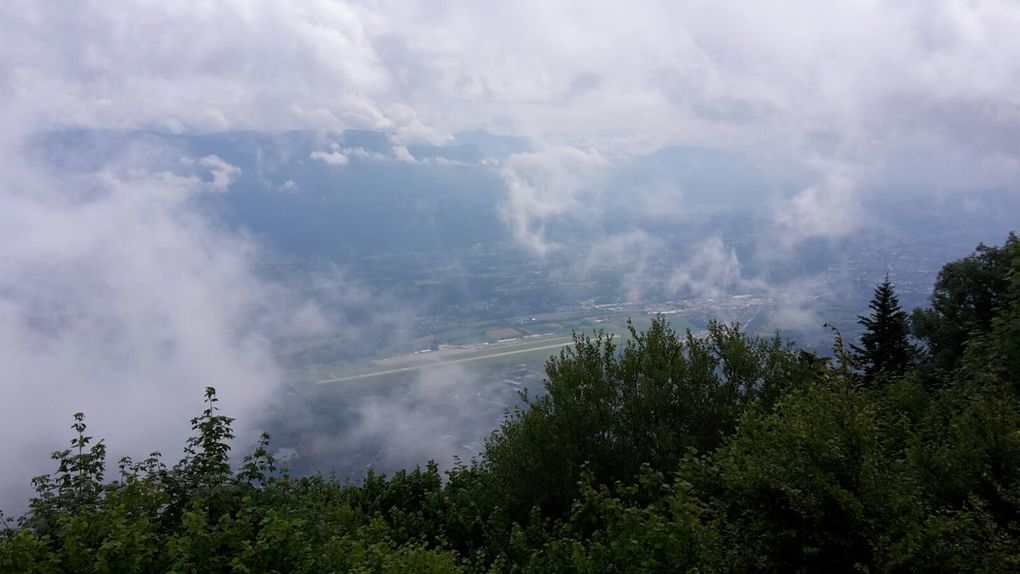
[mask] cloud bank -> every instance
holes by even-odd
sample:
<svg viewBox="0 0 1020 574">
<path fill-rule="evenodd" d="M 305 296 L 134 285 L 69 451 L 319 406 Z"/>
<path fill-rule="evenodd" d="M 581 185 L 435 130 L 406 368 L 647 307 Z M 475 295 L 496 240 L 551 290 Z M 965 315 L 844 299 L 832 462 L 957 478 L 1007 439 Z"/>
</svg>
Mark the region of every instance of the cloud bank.
<svg viewBox="0 0 1020 574">
<path fill-rule="evenodd" d="M 0 364 L 4 365 L 2 431 L 9 439 L 0 448 L 0 458 L 10 462 L 0 469 L 0 501 L 22 500 L 30 476 L 52 470 L 44 455 L 64 443 L 71 414 L 83 410 L 91 421 L 90 432 L 108 439 L 112 457 L 142 455 L 154 448 L 176 457 L 189 431 L 188 416 L 200 413 L 203 387 L 216 386 L 231 415 L 242 415 L 242 435 L 281 378 L 267 336 L 315 328 L 317 312 L 255 275 L 256 251 L 251 242 L 216 229 L 189 206 L 195 194 L 224 192 L 237 169 L 214 156 L 180 164 L 198 169 L 198 173 L 149 172 L 137 163 L 86 173 L 44 174 L 12 153 L 7 158 L 0 184 Z"/>
</svg>

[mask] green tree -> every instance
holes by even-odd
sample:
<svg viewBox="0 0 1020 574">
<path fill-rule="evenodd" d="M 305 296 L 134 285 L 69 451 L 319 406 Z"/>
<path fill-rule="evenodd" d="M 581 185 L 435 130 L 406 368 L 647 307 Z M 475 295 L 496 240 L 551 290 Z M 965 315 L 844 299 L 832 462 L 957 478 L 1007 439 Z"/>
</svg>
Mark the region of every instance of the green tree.
<svg viewBox="0 0 1020 574">
<path fill-rule="evenodd" d="M 869 383 L 881 378 L 887 379 L 903 374 L 915 361 L 918 351 L 909 341 L 910 329 L 908 315 L 901 308 L 892 284 L 887 275 L 883 282 L 876 286 L 873 296 L 869 304 L 872 313 L 867 316 L 858 316 L 859 322 L 865 329 L 860 339 L 860 346 L 852 346 L 858 363 L 863 367 L 865 379 Z"/>
<path fill-rule="evenodd" d="M 967 342 L 963 357 L 961 370 L 965 378 L 992 381 L 1012 387 L 1014 393 L 1020 398 L 1020 241 L 1007 241 L 999 250 L 1004 264 L 1002 280 L 1005 286 L 994 316 L 991 321 L 990 331 L 972 333 Z"/>
<path fill-rule="evenodd" d="M 975 334 L 987 333 L 992 329 L 994 319 L 1007 299 L 1011 262 L 1020 248 L 1020 241 L 1014 232 L 1010 234 L 1002 247 L 979 244 L 972 255 L 945 265 L 940 272 L 934 286 L 929 308 L 914 310 L 912 319 L 913 335 L 925 343 L 936 367 L 948 371 L 958 366 L 963 359 L 965 343 Z"/>
<path fill-rule="evenodd" d="M 737 327 L 711 322 L 704 337 L 688 331 L 681 336 L 660 316 L 642 333 L 633 328 L 621 350 L 612 338 L 600 333 L 593 338 L 575 334 L 575 344 L 547 363 L 547 393 L 529 402 L 529 409 L 514 412 L 488 442 L 482 460 L 512 514 L 525 516 L 532 506 L 540 505 L 553 516 L 565 516 L 576 493 L 582 467 L 589 469 L 598 485 L 631 480 L 646 462 L 654 470 L 673 469 L 690 448 L 704 453 L 716 449 L 735 428 L 744 410 L 757 403 L 767 409 L 791 388 L 796 388 L 814 375 L 815 368 L 779 339 L 750 337 Z"/>
</svg>

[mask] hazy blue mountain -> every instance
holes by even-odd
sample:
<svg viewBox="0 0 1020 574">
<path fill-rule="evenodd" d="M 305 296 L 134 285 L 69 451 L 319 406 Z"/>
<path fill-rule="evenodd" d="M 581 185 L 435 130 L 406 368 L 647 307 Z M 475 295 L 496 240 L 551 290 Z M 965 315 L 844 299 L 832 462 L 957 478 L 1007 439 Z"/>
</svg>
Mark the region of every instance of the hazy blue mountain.
<svg viewBox="0 0 1020 574">
<path fill-rule="evenodd" d="M 397 157 L 386 133 L 352 130 L 334 135 L 303 131 L 268 133 L 241 131 L 193 135 L 79 130 L 43 134 L 35 139 L 35 153 L 43 160 L 69 170 L 91 170 L 121 156 L 160 149 L 159 166 L 174 170 L 182 157 L 195 159 L 215 155 L 242 170 L 228 193 L 206 195 L 198 201 L 230 227 L 246 229 L 273 249 L 302 256 L 330 256 L 361 252 L 445 249 L 505 238 L 496 209 L 502 194 L 501 182 L 495 172 L 481 165 L 482 154 L 470 143 L 445 147 L 421 145 L 407 147 L 414 161 Z M 311 158 L 314 153 L 343 154 L 348 160 L 342 165 L 334 165 Z"/>
<path fill-rule="evenodd" d="M 747 210 L 759 205 L 774 192 L 771 183 L 749 160 L 739 155 L 719 150 L 687 146 L 671 146 L 646 155 L 638 156 L 615 170 L 609 184 L 617 189 L 652 190 L 673 190 L 684 207 L 710 207 L 743 210 Z"/>
<path fill-rule="evenodd" d="M 455 141 L 461 144 L 475 146 L 483 156 L 496 159 L 504 159 L 511 155 L 528 151 L 532 148 L 525 138 L 513 136 L 493 134 L 483 130 L 475 130 L 455 133 Z"/>
<path fill-rule="evenodd" d="M 42 161 L 68 171 L 86 171 L 127 158 L 146 157 L 151 169 L 188 170 L 186 163 L 212 154 L 241 169 L 229 192 L 202 195 L 197 202 L 224 225 L 252 233 L 262 244 L 284 255 L 346 259 L 367 254 L 447 251 L 493 242 L 512 248 L 509 233 L 498 212 L 507 195 L 497 167 L 484 162 L 529 150 L 525 139 L 476 131 L 459 133 L 448 145 L 395 145 L 386 133 L 353 129 L 337 134 L 308 131 L 263 132 L 243 131 L 184 135 L 139 131 L 77 130 L 45 133 L 34 138 L 31 151 Z M 750 160 L 737 154 L 697 147 L 673 146 L 611 166 L 602 184 L 606 189 L 591 212 L 602 217 L 569 218 L 546 230 L 549 239 L 567 244 L 591 242 L 608 235 L 638 230 L 681 247 L 711 236 L 725 236 L 750 273 L 766 275 L 770 281 L 825 269 L 840 259 L 847 245 L 878 238 L 884 243 L 900 241 L 885 230 L 895 228 L 923 236 L 937 230 L 950 246 L 995 240 L 1015 224 L 1013 214 L 1020 211 L 1020 199 L 1013 194 L 990 191 L 934 197 L 930 194 L 867 194 L 867 212 L 872 214 L 859 235 L 839 242 L 825 241 L 806 242 L 798 247 L 798 256 L 758 266 L 754 260 L 759 234 L 767 232 L 771 198 L 792 192 L 769 180 Z"/>
<path fill-rule="evenodd" d="M 483 242 L 510 241 L 507 231 L 497 212 L 506 195 L 497 169 L 483 163 L 483 158 L 501 159 L 530 149 L 525 139 L 476 131 L 459 133 L 449 145 L 411 145 L 398 149 L 386 133 L 352 129 L 337 135 L 299 130 L 274 133 L 243 131 L 185 135 L 138 131 L 100 131 L 78 130 L 46 133 L 36 137 L 34 151 L 44 161 L 69 170 L 90 170 L 123 156 L 151 153 L 158 168 L 179 171 L 182 158 L 198 159 L 212 154 L 241 169 L 229 193 L 208 195 L 197 200 L 226 225 L 251 232 L 266 245 L 287 255 L 336 257 L 379 252 L 423 251 L 461 248 Z M 738 156 L 701 148 L 671 147 L 612 168 L 604 184 L 615 192 L 606 194 L 605 217 L 556 225 L 551 240 L 576 241 L 639 227 L 654 235 L 671 236 L 679 232 L 686 236 L 748 225 L 746 210 L 732 210 L 729 205 L 759 192 L 769 186 L 751 164 Z M 686 215 L 683 227 L 676 224 L 677 215 Z"/>
</svg>

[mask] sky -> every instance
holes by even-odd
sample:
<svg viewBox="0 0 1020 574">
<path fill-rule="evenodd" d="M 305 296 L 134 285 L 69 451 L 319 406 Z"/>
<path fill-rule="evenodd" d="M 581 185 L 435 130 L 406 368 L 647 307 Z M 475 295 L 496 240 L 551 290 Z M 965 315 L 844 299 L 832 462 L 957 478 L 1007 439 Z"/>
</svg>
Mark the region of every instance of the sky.
<svg viewBox="0 0 1020 574">
<path fill-rule="evenodd" d="M 868 219 L 864 200 L 875 195 L 916 192 L 938 195 L 993 189 L 1020 193 L 1020 5 L 1013 1 L 679 2 L 522 1 L 518 2 L 271 0 L 127 2 L 7 0 L 0 11 L 0 388 L 3 394 L 0 428 L 7 437 L 0 458 L 25 463 L 0 465 L 0 507 L 46 465 L 45 457 L 77 409 L 95 418 L 95 432 L 141 456 L 143 445 L 178 445 L 207 385 L 216 385 L 237 414 L 255 410 L 281 379 L 267 342 L 269 332 L 322 332 L 337 326 L 315 305 L 255 275 L 261 247 L 249 237 L 221 230 L 192 208 L 195 195 L 228 192 L 239 169 L 214 155 L 173 162 L 165 150 L 140 146 L 88 173 L 52 173 L 24 154 L 24 140 L 39 131 L 74 128 L 137 129 L 189 134 L 228 130 L 367 129 L 388 132 L 395 154 L 412 143 L 446 143 L 458 131 L 478 129 L 528 138 L 533 149 L 492 166 L 506 184 L 501 219 L 520 246 L 540 256 L 557 247 L 544 231 L 614 192 L 599 185 L 600 173 L 627 158 L 671 145 L 702 146 L 742 154 L 777 181 L 791 182 L 787 194 L 769 198 L 776 254 L 804 242 L 847 237 Z M 752 282 L 719 237 L 706 237 L 687 266 L 671 271 L 671 282 L 709 293 L 728 285 Z M 595 249 L 635 260 L 635 273 L 657 240 L 633 230 L 609 238 Z M 320 160 L 342 162 L 336 150 L 324 149 Z"/>
<path fill-rule="evenodd" d="M 1020 7 L 1009 1 L 808 2 L 702 3 L 668 2 L 520 2 L 504 5 L 430 0 L 421 2 L 307 0 L 290 2 L 224 0 L 219 2 L 126 2 L 114 9 L 104 2 L 8 2 L 0 18 L 5 37 L 0 47 L 0 92 L 8 103 L 5 122 L 17 131 L 76 126 L 192 131 L 366 128 L 390 132 L 396 142 L 446 142 L 455 131 L 479 128 L 529 137 L 557 156 L 565 146 L 611 158 L 680 143 L 744 152 L 781 179 L 797 173 L 805 187 L 782 206 L 784 225 L 793 240 L 853 232 L 861 190 L 919 188 L 941 192 L 1015 185 L 1020 166 L 1016 133 L 1020 118 Z"/>
</svg>

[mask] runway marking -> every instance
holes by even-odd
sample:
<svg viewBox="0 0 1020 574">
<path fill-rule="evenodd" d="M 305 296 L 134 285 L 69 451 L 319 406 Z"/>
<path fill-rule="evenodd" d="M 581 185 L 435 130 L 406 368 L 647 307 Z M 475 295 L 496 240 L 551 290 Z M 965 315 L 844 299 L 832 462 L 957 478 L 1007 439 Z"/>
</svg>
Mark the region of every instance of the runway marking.
<svg viewBox="0 0 1020 574">
<path fill-rule="evenodd" d="M 317 381 L 318 384 L 326 384 L 344 382 L 358 379 L 375 377 L 385 375 L 434 368 L 452 364 L 471 362 L 512 355 L 565 347 L 571 345 L 572 341 L 522 349 L 518 349 L 472 357 L 467 357 L 459 359 L 443 360 L 431 363 L 385 370 Z"/>
</svg>

